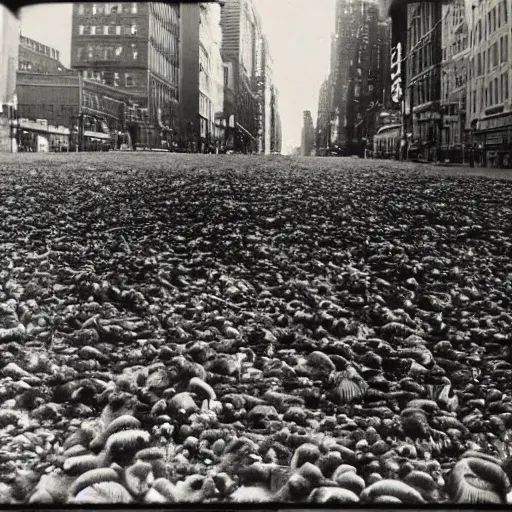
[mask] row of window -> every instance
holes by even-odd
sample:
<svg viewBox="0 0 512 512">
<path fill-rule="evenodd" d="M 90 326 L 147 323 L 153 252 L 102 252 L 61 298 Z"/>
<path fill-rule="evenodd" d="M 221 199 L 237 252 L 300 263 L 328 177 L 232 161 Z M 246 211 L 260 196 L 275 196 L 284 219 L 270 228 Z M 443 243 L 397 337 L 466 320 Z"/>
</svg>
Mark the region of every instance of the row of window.
<svg viewBox="0 0 512 512">
<path fill-rule="evenodd" d="M 139 84 L 137 84 L 136 76 L 132 73 L 125 73 L 87 70 L 82 71 L 82 76 L 87 79 L 96 81 L 106 85 L 117 87 L 135 87 Z"/>
<path fill-rule="evenodd" d="M 59 60 L 59 51 L 53 48 L 51 48 L 43 44 L 37 42 L 31 39 L 21 36 L 20 39 L 20 44 L 36 52 L 50 57 Z"/>
<path fill-rule="evenodd" d="M 124 57 L 124 53 L 129 52 L 129 58 L 132 60 L 138 60 L 139 56 L 139 51 L 136 44 L 131 44 L 130 48 L 119 45 L 117 46 L 99 45 L 97 46 L 77 47 L 77 61 L 101 61 L 126 60 Z"/>
<path fill-rule="evenodd" d="M 482 85 L 480 89 L 479 100 L 480 111 L 488 107 L 500 104 L 509 100 L 509 76 L 508 71 L 500 75 L 499 79 L 497 77 L 490 81 L 487 86 Z M 470 94 L 469 108 L 471 113 L 477 113 L 477 91 L 473 90 Z"/>
<path fill-rule="evenodd" d="M 416 105 L 420 105 L 432 101 L 436 98 L 437 93 L 436 89 L 436 85 L 439 84 L 437 75 L 428 74 L 419 80 L 412 86 L 413 102 Z"/>
<path fill-rule="evenodd" d="M 149 68 L 172 83 L 177 84 L 179 80 L 179 70 L 177 61 L 171 62 L 168 57 L 166 57 L 161 53 L 156 50 L 153 46 L 150 46 L 149 57 Z"/>
<path fill-rule="evenodd" d="M 111 25 L 95 26 L 79 25 L 79 35 L 137 35 L 138 28 L 136 24 L 132 24 L 128 25 Z"/>
<path fill-rule="evenodd" d="M 28 61 L 20 61 L 18 66 L 20 71 L 29 71 L 46 73 L 55 71 L 63 71 L 63 68 L 60 66 L 54 67 L 56 66 L 46 66 L 41 64 L 37 64 L 37 63 L 33 65 L 33 63 Z"/>
<path fill-rule="evenodd" d="M 506 25 L 508 22 L 508 16 L 507 1 L 503 0 L 489 12 L 488 11 L 487 17 L 487 21 L 486 34 L 488 35 L 492 34 L 495 30 L 500 29 L 502 25 Z"/>
<path fill-rule="evenodd" d="M 473 76 L 482 76 L 487 70 L 487 72 L 496 67 L 501 63 L 505 63 L 508 61 L 509 43 L 508 34 L 501 37 L 498 45 L 498 41 L 497 41 L 485 51 L 485 50 L 475 56 L 476 57 L 472 67 L 473 68 L 472 72 Z"/>
<path fill-rule="evenodd" d="M 429 67 L 435 62 L 434 55 L 434 49 L 432 44 L 428 43 L 419 48 L 412 53 L 411 66 L 411 76 L 414 76 L 419 73 L 424 69 Z"/>
<path fill-rule="evenodd" d="M 138 6 L 136 1 L 131 3 L 101 3 L 83 4 L 79 4 L 78 9 L 78 15 L 102 15 L 119 14 L 125 12 L 135 14 L 138 12 Z"/>
</svg>

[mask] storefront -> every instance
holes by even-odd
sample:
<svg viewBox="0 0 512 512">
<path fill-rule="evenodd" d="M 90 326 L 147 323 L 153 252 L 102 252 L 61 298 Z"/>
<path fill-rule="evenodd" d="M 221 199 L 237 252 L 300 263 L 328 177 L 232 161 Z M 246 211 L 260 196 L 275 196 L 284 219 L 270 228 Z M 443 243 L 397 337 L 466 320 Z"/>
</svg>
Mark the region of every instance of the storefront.
<svg viewBox="0 0 512 512">
<path fill-rule="evenodd" d="M 479 160 L 479 165 L 484 167 L 507 168 L 512 168 L 512 113 L 506 113 L 486 117 L 478 121 L 475 133 L 475 147 L 481 154 Z"/>
</svg>

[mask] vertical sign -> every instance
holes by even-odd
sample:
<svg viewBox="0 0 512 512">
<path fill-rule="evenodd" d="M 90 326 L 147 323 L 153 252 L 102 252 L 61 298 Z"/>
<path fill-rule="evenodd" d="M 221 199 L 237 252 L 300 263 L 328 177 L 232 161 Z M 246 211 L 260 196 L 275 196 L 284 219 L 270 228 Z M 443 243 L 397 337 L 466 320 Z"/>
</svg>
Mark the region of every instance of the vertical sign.
<svg viewBox="0 0 512 512">
<path fill-rule="evenodd" d="M 396 46 L 392 49 L 391 58 L 391 91 L 392 101 L 395 103 L 399 103 L 403 96 L 402 83 L 401 71 L 402 63 L 402 46 L 399 41 Z"/>
</svg>

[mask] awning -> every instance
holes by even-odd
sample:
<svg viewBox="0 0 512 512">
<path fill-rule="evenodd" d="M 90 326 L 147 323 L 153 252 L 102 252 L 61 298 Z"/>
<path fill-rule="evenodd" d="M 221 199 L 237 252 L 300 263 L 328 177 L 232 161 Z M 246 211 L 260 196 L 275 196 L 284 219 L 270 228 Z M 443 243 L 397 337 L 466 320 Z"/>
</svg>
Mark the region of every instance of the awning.
<svg viewBox="0 0 512 512">
<path fill-rule="evenodd" d="M 250 132 L 246 129 L 239 123 L 237 121 L 236 125 L 239 129 L 249 136 L 251 139 L 255 141 L 256 140 Z"/>
</svg>

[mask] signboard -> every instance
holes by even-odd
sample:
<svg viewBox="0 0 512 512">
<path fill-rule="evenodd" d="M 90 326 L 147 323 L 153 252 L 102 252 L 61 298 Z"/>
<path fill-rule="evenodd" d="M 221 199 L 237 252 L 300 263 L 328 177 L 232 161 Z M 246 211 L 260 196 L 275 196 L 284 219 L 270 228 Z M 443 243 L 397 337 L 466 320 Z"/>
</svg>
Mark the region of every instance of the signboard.
<svg viewBox="0 0 512 512">
<path fill-rule="evenodd" d="M 401 69 L 402 67 L 402 45 L 399 41 L 396 46 L 392 48 L 391 57 L 391 95 L 393 103 L 399 103 L 403 97 Z"/>
<path fill-rule="evenodd" d="M 478 121 L 477 126 L 477 130 L 484 130 L 495 129 L 510 126 L 512 126 L 512 114 L 508 114 L 508 115 L 491 118 L 483 119 Z"/>
</svg>

